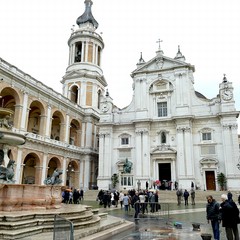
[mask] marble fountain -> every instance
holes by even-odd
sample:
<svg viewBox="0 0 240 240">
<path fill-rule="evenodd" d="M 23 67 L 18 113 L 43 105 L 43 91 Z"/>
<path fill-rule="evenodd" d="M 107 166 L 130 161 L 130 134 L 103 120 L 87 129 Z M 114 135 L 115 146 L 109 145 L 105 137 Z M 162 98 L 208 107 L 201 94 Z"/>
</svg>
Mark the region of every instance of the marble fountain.
<svg viewBox="0 0 240 240">
<path fill-rule="evenodd" d="M 62 192 L 61 190 L 63 186 L 61 178 L 59 176 L 61 172 L 56 169 L 52 177 L 44 181 L 45 185 L 27 184 L 21 184 L 15 183 L 14 175 L 15 161 L 9 158 L 10 148 L 25 144 L 26 139 L 24 135 L 13 131 L 11 118 L 14 113 L 11 109 L 4 108 L 0 108 L 0 239 L 42 239 L 44 234 L 49 234 L 47 238 L 54 232 L 54 219 L 56 215 L 69 221 L 71 221 L 74 227 L 74 238 L 77 239 L 93 234 L 100 233 L 104 235 L 103 231 L 108 231 L 116 226 L 121 230 L 132 225 L 121 219 L 112 220 L 106 213 L 99 213 L 97 209 L 81 204 L 62 204 Z"/>
</svg>

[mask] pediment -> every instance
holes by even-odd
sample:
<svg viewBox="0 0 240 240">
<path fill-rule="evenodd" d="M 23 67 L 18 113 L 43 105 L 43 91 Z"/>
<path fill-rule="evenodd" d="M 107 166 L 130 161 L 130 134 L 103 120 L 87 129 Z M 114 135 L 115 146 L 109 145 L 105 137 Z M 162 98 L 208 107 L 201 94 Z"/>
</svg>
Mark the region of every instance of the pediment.
<svg viewBox="0 0 240 240">
<path fill-rule="evenodd" d="M 177 151 L 176 150 L 172 148 L 168 145 L 162 144 L 164 145 L 160 145 L 156 147 L 153 149 L 152 148 L 151 154 L 173 154 L 175 155 Z"/>
<path fill-rule="evenodd" d="M 200 160 L 200 164 L 203 165 L 217 165 L 218 164 L 218 160 L 217 159 L 209 158 L 204 158 Z"/>
<path fill-rule="evenodd" d="M 135 75 L 139 73 L 146 73 L 154 71 L 159 71 L 159 70 L 163 71 L 170 70 L 172 69 L 185 67 L 192 68 L 194 72 L 194 66 L 188 63 L 174 59 L 164 56 L 160 55 L 162 56 L 157 56 L 152 59 L 149 61 L 143 64 L 138 68 L 131 73 L 134 75 Z"/>
</svg>

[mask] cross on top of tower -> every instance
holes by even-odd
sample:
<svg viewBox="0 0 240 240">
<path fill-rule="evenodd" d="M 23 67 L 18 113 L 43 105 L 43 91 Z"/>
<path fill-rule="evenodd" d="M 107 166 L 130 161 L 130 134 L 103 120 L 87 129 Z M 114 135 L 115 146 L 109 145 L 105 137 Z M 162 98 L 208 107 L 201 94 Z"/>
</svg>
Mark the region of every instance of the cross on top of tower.
<svg viewBox="0 0 240 240">
<path fill-rule="evenodd" d="M 157 40 L 159 41 L 155 42 L 159 44 L 158 50 L 162 50 L 161 49 L 160 43 L 164 41 L 159 39 Z"/>
</svg>

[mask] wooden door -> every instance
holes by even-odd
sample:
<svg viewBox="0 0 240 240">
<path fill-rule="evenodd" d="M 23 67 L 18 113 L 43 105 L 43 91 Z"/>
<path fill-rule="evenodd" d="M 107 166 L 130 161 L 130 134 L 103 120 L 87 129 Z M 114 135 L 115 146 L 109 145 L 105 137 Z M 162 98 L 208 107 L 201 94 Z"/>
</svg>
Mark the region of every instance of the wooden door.
<svg viewBox="0 0 240 240">
<path fill-rule="evenodd" d="M 206 187 L 207 189 L 205 190 L 216 190 L 215 174 L 215 172 L 213 171 L 207 171 L 205 172 L 206 176 Z"/>
</svg>

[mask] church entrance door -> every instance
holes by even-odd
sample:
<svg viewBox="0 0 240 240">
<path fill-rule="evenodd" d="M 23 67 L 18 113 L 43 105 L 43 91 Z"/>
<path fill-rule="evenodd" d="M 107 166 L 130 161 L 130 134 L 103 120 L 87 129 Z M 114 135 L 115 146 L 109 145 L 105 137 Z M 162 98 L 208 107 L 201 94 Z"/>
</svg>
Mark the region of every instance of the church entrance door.
<svg viewBox="0 0 240 240">
<path fill-rule="evenodd" d="M 171 180 L 171 163 L 159 163 L 158 165 L 159 175 L 159 179 L 161 182 L 161 184 L 160 189 L 164 190 L 168 188 L 168 182 L 172 181 Z"/>
<path fill-rule="evenodd" d="M 206 185 L 207 189 L 205 190 L 216 190 L 215 174 L 214 171 L 207 171 L 205 172 L 206 178 Z"/>
</svg>

